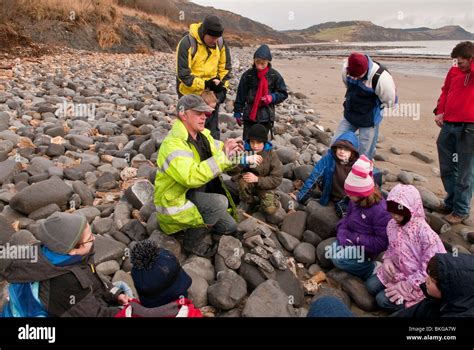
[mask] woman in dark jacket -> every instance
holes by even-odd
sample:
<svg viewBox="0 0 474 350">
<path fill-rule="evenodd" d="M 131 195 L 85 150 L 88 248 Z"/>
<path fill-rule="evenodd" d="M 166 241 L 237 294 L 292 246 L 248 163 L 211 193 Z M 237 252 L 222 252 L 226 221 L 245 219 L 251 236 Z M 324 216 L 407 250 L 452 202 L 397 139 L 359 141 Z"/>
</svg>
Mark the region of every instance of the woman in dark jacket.
<svg viewBox="0 0 474 350">
<path fill-rule="evenodd" d="M 252 68 L 248 70 L 243 74 L 239 83 L 236 100 L 234 106 L 234 116 L 239 125 L 244 125 L 243 134 L 243 139 L 246 140 L 248 131 L 251 126 L 257 123 L 264 125 L 268 133 L 271 129 L 275 118 L 275 105 L 279 104 L 288 98 L 288 94 L 284 80 L 278 71 L 272 68 L 271 64 L 272 56 L 268 45 L 261 45 L 254 55 L 254 63 Z"/>
</svg>

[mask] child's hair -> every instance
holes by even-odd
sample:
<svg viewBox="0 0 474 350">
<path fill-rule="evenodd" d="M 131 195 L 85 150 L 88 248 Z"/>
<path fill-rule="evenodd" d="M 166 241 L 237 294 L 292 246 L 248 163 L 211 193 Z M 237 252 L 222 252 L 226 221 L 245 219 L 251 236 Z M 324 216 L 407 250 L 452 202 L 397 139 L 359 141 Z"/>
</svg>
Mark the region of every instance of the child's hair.
<svg viewBox="0 0 474 350">
<path fill-rule="evenodd" d="M 403 216 L 403 220 L 400 225 L 403 226 L 408 223 L 411 219 L 411 213 L 408 208 L 394 201 L 389 200 L 388 202 L 387 200 L 387 211 L 391 213 Z"/>
<path fill-rule="evenodd" d="M 201 94 L 201 96 L 205 103 L 210 106 L 217 103 L 217 98 L 213 91 L 208 90 L 204 90 Z"/>
<path fill-rule="evenodd" d="M 357 204 L 362 207 L 367 208 L 377 204 L 381 201 L 383 197 L 380 191 L 376 185 L 371 195 L 362 198 Z"/>
<path fill-rule="evenodd" d="M 343 145 L 337 145 L 335 146 L 334 146 L 336 153 L 337 151 L 337 149 L 340 148 L 351 152 L 351 156 L 349 158 L 349 162 L 353 163 L 354 162 L 357 160 L 358 156 L 356 152 L 355 152 L 351 149 L 350 148 Z M 336 156 L 337 158 L 337 153 Z"/>
<path fill-rule="evenodd" d="M 437 283 L 439 280 L 438 260 L 435 254 L 429 261 L 427 265 L 426 271 L 429 276 Z"/>
</svg>

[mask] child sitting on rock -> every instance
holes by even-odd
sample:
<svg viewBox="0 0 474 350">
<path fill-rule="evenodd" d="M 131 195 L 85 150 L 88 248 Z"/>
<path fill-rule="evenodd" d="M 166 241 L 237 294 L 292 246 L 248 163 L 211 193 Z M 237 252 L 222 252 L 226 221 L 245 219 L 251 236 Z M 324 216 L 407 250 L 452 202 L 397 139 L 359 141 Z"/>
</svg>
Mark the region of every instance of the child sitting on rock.
<svg viewBox="0 0 474 350">
<path fill-rule="evenodd" d="M 325 156 L 321 158 L 314 167 L 311 174 L 304 184 L 304 185 L 297 195 L 296 200 L 301 203 L 305 203 L 312 195 L 314 188 L 317 187 L 322 193 L 319 203 L 325 207 L 330 201 L 335 203 L 337 215 L 342 218 L 346 213 L 349 200 L 344 190 L 344 183 L 351 170 L 353 165 L 359 156 L 358 149 L 359 145 L 358 138 L 353 132 L 346 132 L 339 137 L 333 144 Z"/>
<path fill-rule="evenodd" d="M 388 245 L 386 227 L 391 218 L 390 214 L 386 210 L 386 202 L 375 184 L 372 176 L 373 163 L 363 154 L 354 164 L 350 173 L 345 181 L 344 188 L 350 199 L 347 214 L 337 225 L 337 241 L 332 245 L 330 257 L 335 266 L 366 281 L 373 273 L 376 265 L 374 261 L 378 254 L 386 250 Z"/>
<path fill-rule="evenodd" d="M 244 148 L 247 154 L 251 153 L 243 157 L 239 166 L 228 174 L 233 175 L 233 180 L 239 184 L 239 195 L 241 203 L 238 208 L 248 211 L 253 205 L 257 204 L 256 195 L 260 203 L 260 209 L 265 213 L 269 215 L 274 214 L 280 205 L 279 199 L 274 190 L 281 184 L 283 175 L 283 166 L 267 137 L 268 133 L 266 128 L 260 124 L 255 124 L 248 130 L 248 138 L 245 142 Z"/>
<path fill-rule="evenodd" d="M 261 45 L 254 54 L 254 62 L 253 67 L 245 72 L 242 76 L 239 83 L 234 108 L 234 116 L 239 126 L 243 125 L 243 140 L 248 139 L 248 132 L 251 126 L 257 123 L 261 124 L 266 127 L 267 133 L 271 131 L 275 118 L 275 106 L 281 103 L 288 98 L 288 94 L 284 80 L 280 74 L 271 65 L 272 57 L 270 49 L 267 45 Z"/>
<path fill-rule="evenodd" d="M 135 244 L 131 252 L 131 262 L 133 266 L 131 272 L 135 287 L 138 294 L 139 300 L 131 300 L 128 306 L 119 313 L 116 317 L 202 317 L 200 310 L 195 307 L 189 299 L 186 299 L 188 290 L 190 288 L 192 281 L 189 275 L 183 270 L 175 256 L 169 251 L 159 247 L 155 241 L 149 240 L 144 240 Z"/>
<path fill-rule="evenodd" d="M 445 254 L 439 253 L 432 257 L 427 265 L 427 273 L 426 282 L 421 284 L 420 287 L 426 297 L 418 303 L 406 309 L 401 310 L 391 315 L 394 317 L 401 317 L 429 319 L 443 317 L 474 317 L 474 256 L 467 254 Z"/>
<path fill-rule="evenodd" d="M 425 298 L 419 286 L 426 278 L 426 267 L 431 258 L 437 253 L 445 253 L 446 251 L 440 238 L 431 228 L 425 219 L 425 214 L 421 197 L 418 191 L 414 186 L 398 184 L 390 192 L 387 199 L 387 210 L 393 216 L 387 226 L 387 231 L 389 246 L 383 257 L 383 264 L 371 278 L 365 281 L 369 292 L 374 295 L 379 306 L 389 310 L 394 311 L 412 306 Z"/>
<path fill-rule="evenodd" d="M 65 317 L 114 317 L 120 310 L 119 306 L 127 304 L 132 295 L 126 295 L 124 291 L 130 289 L 122 280 L 122 289 L 108 282 L 106 278 L 98 273 L 93 262 L 93 246 L 95 238 L 85 217 L 73 214 L 57 212 L 41 222 L 37 236 L 42 244 L 38 251 L 38 260 L 34 262 L 27 260 L 15 260 L 10 263 L 3 273 L 3 277 L 10 283 L 9 290 L 10 300 L 3 307 L 3 317 L 38 317 L 42 316 Z"/>
</svg>

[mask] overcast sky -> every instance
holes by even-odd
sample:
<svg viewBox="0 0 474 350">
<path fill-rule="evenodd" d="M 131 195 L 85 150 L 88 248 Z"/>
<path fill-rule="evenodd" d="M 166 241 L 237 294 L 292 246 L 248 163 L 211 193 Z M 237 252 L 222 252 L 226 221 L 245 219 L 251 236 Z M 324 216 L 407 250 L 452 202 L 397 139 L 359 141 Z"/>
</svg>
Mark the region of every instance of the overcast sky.
<svg viewBox="0 0 474 350">
<path fill-rule="evenodd" d="M 436 28 L 447 25 L 460 25 L 469 32 L 474 32 L 474 0 L 441 0 L 433 1 L 411 0 L 329 0 L 204 0 L 191 0 L 194 2 L 203 5 L 231 11 L 268 25 L 278 30 L 301 29 L 317 24 L 330 21 L 361 20 L 368 20 L 385 27 L 398 28 L 427 27 Z"/>
</svg>

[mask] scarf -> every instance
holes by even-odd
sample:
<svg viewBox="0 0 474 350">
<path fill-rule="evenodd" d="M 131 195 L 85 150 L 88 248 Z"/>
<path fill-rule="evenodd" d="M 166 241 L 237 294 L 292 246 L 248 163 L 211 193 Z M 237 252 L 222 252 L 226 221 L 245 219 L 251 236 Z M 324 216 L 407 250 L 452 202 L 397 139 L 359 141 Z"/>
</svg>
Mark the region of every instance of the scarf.
<svg viewBox="0 0 474 350">
<path fill-rule="evenodd" d="M 257 111 L 260 105 L 260 101 L 262 97 L 265 97 L 268 93 L 268 82 L 266 76 L 266 75 L 269 70 L 269 66 L 263 70 L 259 71 L 257 71 L 257 75 L 259 80 L 259 84 L 250 114 L 249 119 L 250 117 L 250 121 L 255 122 L 256 120 Z"/>
</svg>

